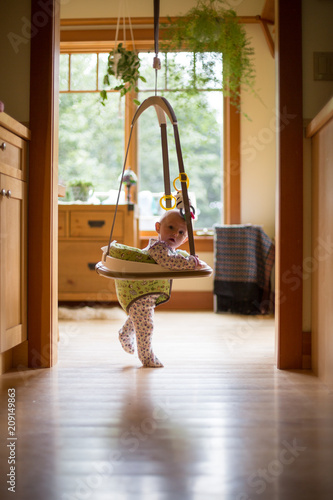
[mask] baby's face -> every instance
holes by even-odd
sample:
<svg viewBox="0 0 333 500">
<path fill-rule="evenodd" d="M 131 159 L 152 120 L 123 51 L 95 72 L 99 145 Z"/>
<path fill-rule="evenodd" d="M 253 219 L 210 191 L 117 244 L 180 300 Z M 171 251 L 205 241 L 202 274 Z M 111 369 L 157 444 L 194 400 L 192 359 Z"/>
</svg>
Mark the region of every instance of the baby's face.
<svg viewBox="0 0 333 500">
<path fill-rule="evenodd" d="M 175 213 L 170 213 L 160 222 L 156 223 L 155 228 L 159 236 L 159 240 L 166 242 L 170 248 L 175 249 L 185 242 L 187 239 L 187 227 L 185 222 L 179 214 Z"/>
</svg>

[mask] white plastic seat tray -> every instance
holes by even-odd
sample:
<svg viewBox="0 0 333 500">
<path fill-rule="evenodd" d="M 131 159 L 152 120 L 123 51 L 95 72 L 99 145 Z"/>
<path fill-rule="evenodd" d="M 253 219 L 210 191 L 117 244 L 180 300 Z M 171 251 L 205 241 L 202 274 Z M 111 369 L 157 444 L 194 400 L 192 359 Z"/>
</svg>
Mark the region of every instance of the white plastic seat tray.
<svg viewBox="0 0 333 500">
<path fill-rule="evenodd" d="M 96 264 L 95 268 L 97 273 L 105 277 L 116 279 L 132 280 L 145 279 L 169 279 L 201 277 L 207 277 L 211 275 L 213 271 L 211 267 L 207 265 L 203 268 L 187 270 L 170 270 L 157 264 L 151 263 L 145 263 L 119 259 L 107 255 L 108 246 L 102 247 L 102 260 Z"/>
</svg>

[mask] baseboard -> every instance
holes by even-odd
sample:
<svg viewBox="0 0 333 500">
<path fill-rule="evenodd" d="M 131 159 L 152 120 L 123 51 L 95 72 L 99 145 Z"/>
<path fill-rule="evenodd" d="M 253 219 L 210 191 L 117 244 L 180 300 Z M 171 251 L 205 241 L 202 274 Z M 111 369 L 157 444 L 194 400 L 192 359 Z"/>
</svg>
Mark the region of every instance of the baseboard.
<svg viewBox="0 0 333 500">
<path fill-rule="evenodd" d="M 12 350 L 8 350 L 8 351 L 1 353 L 0 354 L 0 373 L 1 375 L 5 373 L 11 369 L 12 367 Z"/>
<path fill-rule="evenodd" d="M 209 291 L 187 291 L 183 292 L 179 291 L 174 291 L 171 293 L 171 297 L 169 301 L 157 307 L 160 310 L 184 310 L 189 311 L 193 310 L 208 311 L 213 311 L 214 307 L 213 292 Z"/>
<path fill-rule="evenodd" d="M 7 372 L 12 369 L 16 369 L 19 370 L 23 368 L 27 368 L 28 364 L 28 341 L 24 341 L 24 342 L 0 354 L 0 373 L 1 375 Z"/>
<path fill-rule="evenodd" d="M 214 311 L 214 294 L 210 291 L 172 291 L 170 300 L 167 302 L 158 306 L 158 310 L 164 309 L 165 310 L 184 310 L 189 311 L 193 310 L 208 311 Z M 95 306 L 103 306 L 110 307 L 118 304 L 118 301 L 111 300 L 109 301 L 99 302 L 93 300 L 89 301 L 85 301 L 59 300 L 59 306 L 84 306 L 88 305 Z"/>
</svg>

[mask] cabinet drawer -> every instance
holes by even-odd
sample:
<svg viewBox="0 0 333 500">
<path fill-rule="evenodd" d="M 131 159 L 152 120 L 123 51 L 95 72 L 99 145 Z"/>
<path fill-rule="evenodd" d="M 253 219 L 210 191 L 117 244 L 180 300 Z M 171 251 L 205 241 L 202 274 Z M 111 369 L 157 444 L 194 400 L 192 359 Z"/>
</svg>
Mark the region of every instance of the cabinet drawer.
<svg viewBox="0 0 333 500">
<path fill-rule="evenodd" d="M 59 293 L 87 293 L 87 298 L 90 293 L 100 293 L 100 300 L 103 300 L 103 294 L 115 292 L 114 280 L 104 278 L 97 274 L 95 270 L 95 264 L 101 260 L 102 254 L 101 247 L 105 245 L 105 240 L 90 242 L 73 242 L 59 241 Z"/>
<path fill-rule="evenodd" d="M 61 237 L 65 237 L 67 236 L 66 217 L 66 213 L 64 212 L 59 211 L 58 214 L 58 236 Z"/>
<path fill-rule="evenodd" d="M 8 175 L 24 180 L 25 172 L 25 166 L 26 144 L 24 140 L 18 137 L 2 127 L 0 127 L 0 171 Z"/>
<path fill-rule="evenodd" d="M 114 211 L 70 211 L 70 237 L 104 237 L 108 239 L 109 237 L 113 221 Z M 124 231 L 124 217 L 122 213 L 118 213 L 115 224 L 113 235 L 113 239 L 122 239 Z"/>
</svg>

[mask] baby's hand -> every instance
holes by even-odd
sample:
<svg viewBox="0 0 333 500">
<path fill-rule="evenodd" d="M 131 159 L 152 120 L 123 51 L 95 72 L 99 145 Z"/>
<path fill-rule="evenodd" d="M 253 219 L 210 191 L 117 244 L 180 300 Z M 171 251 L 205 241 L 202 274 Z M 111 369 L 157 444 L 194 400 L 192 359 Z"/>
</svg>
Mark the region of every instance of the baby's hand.
<svg viewBox="0 0 333 500">
<path fill-rule="evenodd" d="M 201 269 L 207 266 L 206 265 L 203 261 L 201 261 L 196 255 L 195 257 L 196 261 L 196 265 L 195 268 L 197 269 Z"/>
</svg>

